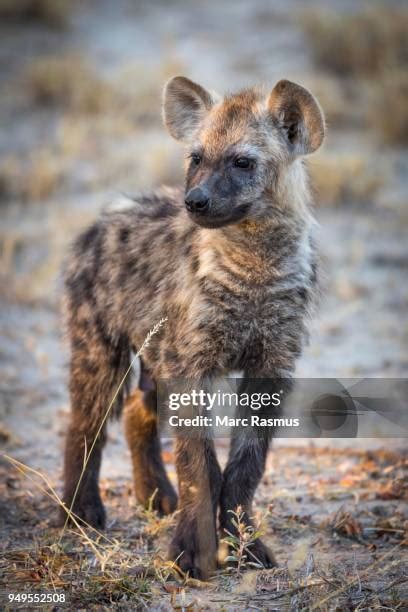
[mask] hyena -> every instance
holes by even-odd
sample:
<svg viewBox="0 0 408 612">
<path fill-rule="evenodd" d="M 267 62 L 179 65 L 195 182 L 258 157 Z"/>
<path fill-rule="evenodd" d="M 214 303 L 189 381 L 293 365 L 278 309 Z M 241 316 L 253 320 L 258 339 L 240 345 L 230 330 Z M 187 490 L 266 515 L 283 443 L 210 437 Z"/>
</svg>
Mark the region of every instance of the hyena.
<svg viewBox="0 0 408 612">
<path fill-rule="evenodd" d="M 107 435 L 102 426 L 78 488 L 85 455 L 94 441 L 109 404 L 129 365 L 131 353 L 140 347 L 150 328 L 162 318 L 168 319 L 143 353 L 139 388 L 125 407 L 125 430 L 133 462 L 135 494 L 139 502 L 146 503 L 155 491 L 154 505 L 159 513 L 172 513 L 178 505 L 178 519 L 169 553 L 189 575 L 207 577 L 216 565 L 217 530 L 234 532 L 229 511 L 241 506 L 250 524 L 252 500 L 265 466 L 269 435 L 237 435 L 232 438 L 228 461 L 222 474 L 215 454 L 213 442 L 208 436 L 190 437 L 180 435 L 176 441 L 176 465 L 179 487 L 179 500 L 163 466 L 156 422 L 156 382 L 160 379 L 210 380 L 240 370 L 247 379 L 290 380 L 306 334 L 308 313 L 317 289 L 317 259 L 308 183 L 303 157 L 315 151 L 322 143 L 325 129 L 323 113 L 317 101 L 304 87 L 281 79 L 270 92 L 253 87 L 221 98 L 184 77 L 174 77 L 165 86 L 163 100 L 164 123 L 172 136 L 187 148 L 185 190 L 163 189 L 149 196 L 130 199 L 126 208 L 107 212 L 76 240 L 65 270 L 65 300 L 71 352 L 70 371 L 71 420 L 66 440 L 64 501 L 80 518 L 101 529 L 106 522 L 98 485 L 102 449 Z M 274 564 L 273 554 L 258 538 L 250 551 L 266 568 Z M 120 411 L 126 392 L 125 385 L 115 400 L 115 414 Z"/>
</svg>

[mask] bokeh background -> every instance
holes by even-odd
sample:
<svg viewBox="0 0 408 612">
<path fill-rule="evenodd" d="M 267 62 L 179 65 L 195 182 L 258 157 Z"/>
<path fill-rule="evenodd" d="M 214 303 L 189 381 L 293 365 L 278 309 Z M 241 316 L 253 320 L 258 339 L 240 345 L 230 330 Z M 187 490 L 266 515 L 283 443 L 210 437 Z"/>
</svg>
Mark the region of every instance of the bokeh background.
<svg viewBox="0 0 408 612">
<path fill-rule="evenodd" d="M 229 91 L 261 81 L 272 85 L 282 76 L 303 83 L 318 96 L 327 115 L 329 132 L 323 148 L 310 161 L 327 274 L 326 297 L 317 330 L 324 336 L 313 340 L 311 370 L 317 375 L 395 375 L 407 373 L 406 274 L 408 263 L 406 232 L 408 224 L 407 187 L 407 148 L 408 138 L 407 11 L 400 2 L 304 2 L 272 0 L 187 2 L 139 1 L 0 0 L 0 89 L 0 266 L 2 299 L 18 308 L 1 319 L 7 333 L 17 332 L 46 306 L 54 309 L 58 298 L 56 279 L 68 242 L 120 192 L 131 193 L 163 184 L 176 184 L 182 179 L 182 152 L 162 128 L 160 106 L 162 85 L 169 76 L 182 73 L 218 91 Z"/>
<path fill-rule="evenodd" d="M 58 309 L 60 264 L 71 239 L 120 193 L 132 193 L 182 181 L 182 151 L 163 129 L 161 118 L 161 90 L 167 78 L 181 73 L 220 93 L 260 82 L 272 85 L 280 78 L 292 79 L 311 89 L 320 101 L 327 116 L 328 132 L 324 147 L 308 161 L 315 197 L 324 272 L 324 289 L 320 312 L 313 325 L 311 341 L 297 369 L 300 376 L 369 377 L 403 377 L 408 375 L 408 154 L 408 10 L 403 1 L 315 0 L 212 0 L 189 2 L 181 0 L 0 0 L 0 420 L 0 439 L 5 449 L 29 464 L 59 478 L 62 440 L 69 410 L 66 383 L 67 354 Z M 105 474 L 124 478 L 130 474 L 127 454 L 119 429 L 109 435 L 115 450 L 104 463 Z"/>
</svg>

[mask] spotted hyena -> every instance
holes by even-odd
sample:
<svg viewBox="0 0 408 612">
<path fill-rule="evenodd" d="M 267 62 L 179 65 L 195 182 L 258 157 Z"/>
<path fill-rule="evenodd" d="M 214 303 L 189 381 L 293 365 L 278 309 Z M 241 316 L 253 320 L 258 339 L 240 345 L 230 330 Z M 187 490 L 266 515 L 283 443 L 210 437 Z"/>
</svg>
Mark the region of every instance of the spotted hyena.
<svg viewBox="0 0 408 612">
<path fill-rule="evenodd" d="M 146 197 L 134 198 L 125 209 L 107 212 L 76 240 L 65 269 L 65 301 L 71 350 L 70 383 L 72 415 L 66 442 L 64 501 L 84 520 L 100 529 L 105 523 L 105 513 L 98 487 L 101 454 L 107 433 L 102 426 L 78 488 L 86 450 L 91 448 L 109 404 L 130 363 L 130 355 L 140 347 L 150 328 L 164 317 L 168 319 L 143 353 L 140 388 L 125 406 L 125 428 L 132 455 L 136 497 L 143 504 L 155 493 L 154 506 L 161 514 L 179 510 L 178 519 L 169 555 L 193 575 L 205 577 L 215 568 L 217 540 L 217 513 L 221 531 L 234 531 L 229 510 L 241 506 L 250 522 L 252 498 L 264 470 L 269 436 L 238 435 L 233 438 L 227 464 L 222 474 L 217 461 L 212 440 L 203 436 L 195 439 L 179 436 L 176 443 L 176 463 L 179 486 L 179 500 L 164 470 L 156 425 L 156 380 L 163 378 L 203 380 L 241 370 L 247 378 L 290 379 L 306 333 L 307 316 L 316 288 L 316 257 L 309 191 L 303 157 L 319 148 L 324 136 L 324 116 L 316 99 L 304 88 L 286 80 L 279 81 L 271 91 L 252 88 L 221 98 L 184 77 L 175 77 L 165 85 L 163 103 L 164 122 L 171 135 L 185 145 L 187 152 L 185 190 L 163 189 Z M 273 554 L 259 539 L 250 550 L 267 567 L 274 564 Z M 119 414 L 127 388 L 122 388 L 115 400 L 114 413 Z"/>
</svg>

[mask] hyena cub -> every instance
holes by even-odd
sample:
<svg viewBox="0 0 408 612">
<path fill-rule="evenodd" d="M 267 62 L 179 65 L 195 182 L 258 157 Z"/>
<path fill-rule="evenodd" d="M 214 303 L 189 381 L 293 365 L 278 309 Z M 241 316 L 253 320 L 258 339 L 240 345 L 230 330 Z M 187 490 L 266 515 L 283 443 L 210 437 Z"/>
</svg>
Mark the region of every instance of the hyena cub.
<svg viewBox="0 0 408 612">
<path fill-rule="evenodd" d="M 174 77 L 164 89 L 164 123 L 173 137 L 187 146 L 185 191 L 168 189 L 129 201 L 127 208 L 106 213 L 76 241 L 65 271 L 65 297 L 71 349 L 70 378 L 72 417 L 66 441 L 64 502 L 81 518 L 100 529 L 105 523 L 105 513 L 97 484 L 106 432 L 103 426 L 78 487 L 86 451 L 90 449 L 108 407 L 130 363 L 130 355 L 140 347 L 150 328 L 165 316 L 167 320 L 143 354 L 140 388 L 125 406 L 125 429 L 132 456 L 137 499 L 144 504 L 155 491 L 154 504 L 159 513 L 174 512 L 178 499 L 163 467 L 156 425 L 156 380 L 161 379 L 207 380 L 239 370 L 248 378 L 290 379 L 305 336 L 307 315 L 316 286 L 316 259 L 308 184 L 302 157 L 317 150 L 324 137 L 324 116 L 316 99 L 302 87 L 283 79 L 269 92 L 251 88 L 221 99 L 185 77 Z M 270 435 L 241 434 L 233 436 L 228 462 L 222 474 L 210 439 L 179 436 L 176 443 L 176 463 L 179 486 L 178 520 L 169 554 L 191 575 L 206 577 L 215 568 L 217 544 L 217 513 L 221 532 L 234 531 L 229 510 L 242 506 L 249 523 L 254 493 L 263 473 Z M 273 554 L 259 539 L 251 548 L 252 555 L 266 567 L 274 564 Z M 122 388 L 115 401 L 115 413 L 119 413 L 126 391 Z"/>
</svg>

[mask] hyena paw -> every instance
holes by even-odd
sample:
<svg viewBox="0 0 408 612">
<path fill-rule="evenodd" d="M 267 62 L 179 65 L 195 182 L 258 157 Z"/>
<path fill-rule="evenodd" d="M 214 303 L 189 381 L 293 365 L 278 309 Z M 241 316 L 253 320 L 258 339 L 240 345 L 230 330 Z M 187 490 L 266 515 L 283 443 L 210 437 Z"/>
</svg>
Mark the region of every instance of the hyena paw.
<svg viewBox="0 0 408 612">
<path fill-rule="evenodd" d="M 177 495 L 173 487 L 169 481 L 167 483 L 156 486 L 158 487 L 150 486 L 145 490 L 141 490 L 141 488 L 136 486 L 136 498 L 146 508 L 150 506 L 161 516 L 171 514 L 176 510 L 178 501 Z"/>
<path fill-rule="evenodd" d="M 178 501 L 177 495 L 174 490 L 170 484 L 170 487 L 164 490 L 159 489 L 153 500 L 153 508 L 157 511 L 160 516 L 171 514 L 176 510 Z"/>
<path fill-rule="evenodd" d="M 189 576 L 197 579 L 206 580 L 216 568 L 216 549 L 212 550 L 211 544 L 208 548 L 202 545 L 200 550 L 195 523 L 182 519 L 177 526 L 176 532 L 170 545 L 169 554 L 169 558 L 177 563 L 182 571 L 189 574 Z"/>
<path fill-rule="evenodd" d="M 272 568 L 278 565 L 276 560 L 272 552 L 260 539 L 256 539 L 247 549 L 247 561 L 261 564 L 265 568 Z"/>
<path fill-rule="evenodd" d="M 102 502 L 98 492 L 98 494 L 79 497 L 75 501 L 72 510 L 73 514 L 87 524 L 97 529 L 104 529 L 106 524 L 106 513 Z M 61 508 L 60 515 L 60 522 L 64 524 L 67 516 L 67 512 Z M 71 496 L 70 501 L 65 501 L 65 507 L 69 509 L 71 506 L 72 498 Z M 73 523 L 72 518 L 68 522 Z"/>
</svg>

